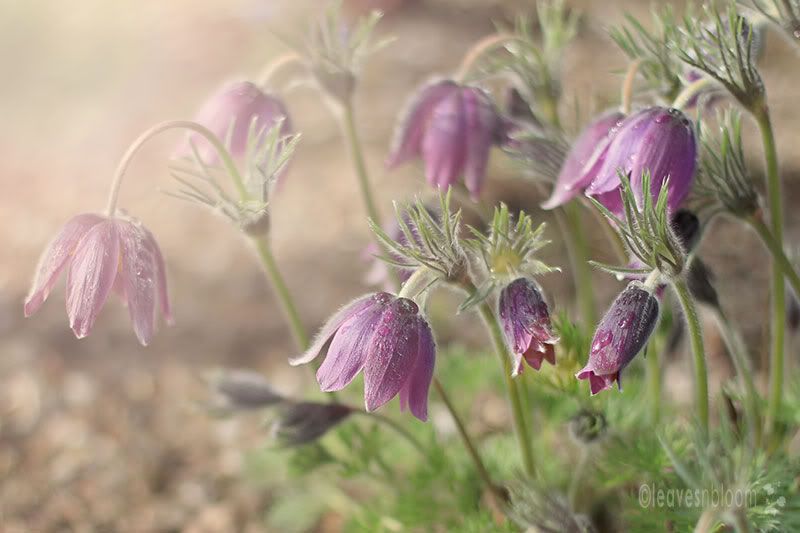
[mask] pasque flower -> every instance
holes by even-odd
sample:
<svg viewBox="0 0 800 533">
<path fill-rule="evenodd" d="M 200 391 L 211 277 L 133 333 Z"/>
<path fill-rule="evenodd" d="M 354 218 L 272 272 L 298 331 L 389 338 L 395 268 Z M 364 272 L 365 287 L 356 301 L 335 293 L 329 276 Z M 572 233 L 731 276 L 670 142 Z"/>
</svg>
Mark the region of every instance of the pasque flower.
<svg viewBox="0 0 800 533">
<path fill-rule="evenodd" d="M 587 186 L 594 180 L 606 154 L 605 148 L 626 116 L 618 111 L 610 111 L 600 116 L 587 126 L 574 142 L 562 165 L 550 198 L 541 207 L 545 209 L 552 209 L 563 204 L 584 191 Z"/>
<path fill-rule="evenodd" d="M 45 251 L 41 259 L 33 285 L 24 305 L 25 317 L 31 316 L 43 305 L 63 269 L 67 269 L 66 306 L 71 328 L 79 339 L 87 336 L 112 290 L 118 293 L 128 307 L 134 330 L 140 342 L 145 346 L 151 341 L 155 331 L 157 300 L 166 321 L 172 321 L 167 291 L 164 260 L 153 235 L 137 220 L 121 216 L 108 217 L 95 214 L 82 214 L 74 217 L 65 224 Z"/>
<path fill-rule="evenodd" d="M 654 329 L 658 319 L 659 311 L 658 299 L 640 283 L 635 281 L 630 283 L 616 299 L 601 320 L 596 330 L 591 344 L 588 363 L 576 376 L 580 380 L 589 380 L 592 395 L 612 387 L 615 380 L 621 390 L 620 376 L 622 371 L 643 348 Z"/>
<path fill-rule="evenodd" d="M 286 137 L 292 133 L 292 127 L 288 112 L 283 102 L 276 97 L 263 91 L 254 83 L 247 81 L 240 81 L 227 84 L 207 100 L 196 116 L 195 121 L 207 128 L 226 144 L 233 158 L 244 158 L 247 154 L 251 133 L 259 137 L 254 146 L 259 146 L 268 130 L 281 121 L 281 134 Z M 192 143 L 196 147 L 203 162 L 209 165 L 219 164 L 219 155 L 212 145 L 199 134 L 192 133 L 177 153 L 178 156 L 192 156 Z"/>
<path fill-rule="evenodd" d="M 670 210 L 676 210 L 688 193 L 691 187 L 697 163 L 697 150 L 694 129 L 690 120 L 679 110 L 660 107 L 651 107 L 630 116 L 624 120 L 602 148 L 602 153 L 595 155 L 599 164 L 585 193 L 595 198 L 612 212 L 622 217 L 623 205 L 620 193 L 619 171 L 628 176 L 639 208 L 643 206 L 642 175 L 648 171 L 651 177 L 651 194 L 656 198 L 664 181 L 669 178 L 668 205 Z"/>
<path fill-rule="evenodd" d="M 488 94 L 480 88 L 460 84 L 450 80 L 442 80 L 427 85 L 415 96 L 397 129 L 393 148 L 387 162 L 389 167 L 394 167 L 416 157 L 421 157 L 425 163 L 425 174 L 429 184 L 445 189 L 463 176 L 466 187 L 475 199 L 480 194 L 485 178 L 490 148 L 504 139 L 505 124 Z"/>
<path fill-rule="evenodd" d="M 364 296 L 347 305 L 328 320 L 309 349 L 302 355 L 290 361 L 292 365 L 308 363 L 325 350 L 326 356 L 317 373 L 317 381 L 324 392 L 342 390 L 363 368 L 365 385 L 365 404 L 367 411 L 374 411 L 399 394 L 401 410 L 409 409 L 420 420 L 427 420 L 428 391 L 432 379 L 435 361 L 435 344 L 431 329 L 418 307 L 412 300 L 383 292 Z"/>
<path fill-rule="evenodd" d="M 544 359 L 555 365 L 554 345 L 559 341 L 552 331 L 548 307 L 536 283 L 531 279 L 523 277 L 517 279 L 501 290 L 499 301 L 499 315 L 507 343 L 514 356 L 513 376 L 523 371 L 523 359 L 534 369 L 539 370 Z"/>
</svg>

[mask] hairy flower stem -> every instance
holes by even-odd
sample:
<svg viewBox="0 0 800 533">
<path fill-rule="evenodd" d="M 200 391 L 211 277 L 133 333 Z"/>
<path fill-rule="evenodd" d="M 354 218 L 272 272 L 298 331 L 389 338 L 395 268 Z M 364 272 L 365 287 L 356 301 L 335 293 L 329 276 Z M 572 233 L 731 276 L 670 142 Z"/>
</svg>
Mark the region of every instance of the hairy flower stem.
<svg viewBox="0 0 800 533">
<path fill-rule="evenodd" d="M 355 123 L 354 108 L 352 102 L 348 101 L 341 106 L 341 116 L 343 133 L 351 154 L 351 158 L 359 183 L 361 195 L 369 218 L 377 224 L 381 224 L 382 220 L 373 197 L 370 181 L 360 139 Z M 400 281 L 395 269 L 389 268 L 388 270 L 391 282 L 396 288 L 400 288 Z M 374 234 L 374 238 L 380 250 L 389 255 L 386 245 Z"/>
<path fill-rule="evenodd" d="M 405 439 L 413 447 L 424 457 L 430 459 L 430 455 L 418 439 L 400 424 L 394 420 L 388 417 L 375 412 L 370 412 L 359 409 L 354 409 L 352 413 L 361 414 L 369 418 L 390 428 Z"/>
<path fill-rule="evenodd" d="M 680 92 L 674 100 L 671 107 L 676 109 L 683 110 L 691 101 L 699 93 L 716 83 L 711 77 L 707 76 L 691 83 Z"/>
<path fill-rule="evenodd" d="M 800 294 L 800 277 L 784 250 L 779 241 L 777 241 L 771 231 L 760 217 L 755 216 L 747 219 L 747 221 L 760 237 L 763 243 L 769 250 L 773 258 L 778 264 L 782 272 L 794 290 L 796 294 Z"/>
<path fill-rule="evenodd" d="M 592 325 L 596 324 L 596 311 L 591 276 L 591 268 L 589 262 L 587 240 L 581 218 L 580 206 L 573 200 L 562 207 L 566 216 L 568 229 L 564 237 L 571 263 L 575 285 L 576 294 L 583 321 L 587 324 Z"/>
<path fill-rule="evenodd" d="M 500 488 L 493 482 L 489 473 L 482 459 L 466 429 L 465 424 L 458 414 L 455 407 L 438 378 L 434 376 L 432 383 L 435 389 L 447 408 L 451 415 L 461 438 L 469 455 L 475 466 L 478 473 L 486 487 L 499 502 L 504 501 L 504 496 Z"/>
<path fill-rule="evenodd" d="M 744 391 L 744 409 L 752 445 L 756 448 L 760 445 L 761 429 L 758 410 L 759 398 L 752 376 L 753 372 L 748 354 L 740 335 L 724 312 L 719 308 L 714 308 L 714 317 L 717 323 L 724 342 L 731 356 L 736 372 Z"/>
<path fill-rule="evenodd" d="M 305 63 L 304 59 L 297 52 L 288 52 L 276 58 L 265 66 L 258 78 L 258 85 L 263 89 L 267 89 L 270 82 L 279 71 L 293 64 L 304 65 Z"/>
<path fill-rule="evenodd" d="M 535 477 L 535 470 L 532 445 L 530 432 L 527 426 L 525 412 L 523 406 L 523 399 L 516 380 L 512 378 L 511 358 L 508 354 L 503 335 L 502 329 L 490 305 L 484 301 L 479 307 L 479 312 L 491 338 L 495 352 L 500 360 L 507 390 L 508 398 L 514 422 L 514 429 L 517 437 L 525 473 L 531 477 Z M 477 290 L 474 284 L 469 280 L 462 282 L 462 287 L 470 294 Z"/>
<path fill-rule="evenodd" d="M 455 80 L 462 81 L 467 77 L 477 60 L 486 53 L 498 47 L 503 46 L 510 41 L 517 40 L 521 40 L 521 38 L 512 34 L 500 33 L 488 35 L 475 43 L 467 52 L 464 56 L 454 77 Z"/>
<path fill-rule="evenodd" d="M 629 64 L 622 86 L 621 93 L 621 111 L 626 115 L 630 114 L 632 102 L 634 83 L 638 72 L 642 62 L 641 60 L 635 60 Z"/>
<path fill-rule="evenodd" d="M 655 334 L 647 351 L 646 364 L 646 369 L 647 389 L 651 421 L 655 423 L 660 419 L 661 396 L 661 379 L 660 356 L 664 346 L 663 335 Z"/>
<path fill-rule="evenodd" d="M 113 177 L 106 209 L 108 216 L 114 216 L 122 182 L 126 172 L 133 158 L 148 140 L 165 131 L 173 129 L 184 129 L 194 131 L 206 139 L 216 150 L 225 169 L 233 181 L 239 195 L 247 195 L 247 191 L 241 176 L 238 171 L 232 157 L 221 141 L 207 128 L 192 121 L 178 120 L 171 120 L 159 123 L 144 131 L 130 146 L 121 159 Z"/>
<path fill-rule="evenodd" d="M 771 301 L 772 305 L 771 322 L 771 330 L 772 344 L 770 365 L 769 394 L 765 422 L 765 434 L 768 438 L 772 434 L 782 401 L 784 376 L 785 308 L 784 276 L 780 263 L 773 252 L 772 273 L 772 288 Z M 778 157 L 774 134 L 768 110 L 765 103 L 755 108 L 753 113 L 761 133 L 765 160 L 769 210 L 772 235 L 775 241 L 782 246 L 783 240 L 783 211 L 782 186 L 778 166 Z"/>
<path fill-rule="evenodd" d="M 694 363 L 696 404 L 700 425 L 706 435 L 708 435 L 709 425 L 709 410 L 708 379 L 702 329 L 694 300 L 684 279 L 678 278 L 671 281 L 678 297 L 688 326 Z"/>
<path fill-rule="evenodd" d="M 578 507 L 578 501 L 581 485 L 587 465 L 589 461 L 590 454 L 587 446 L 583 445 L 580 450 L 580 454 L 577 465 L 574 469 L 568 490 L 568 502 L 573 512 L 577 511 Z"/>
<path fill-rule="evenodd" d="M 304 327 L 298 311 L 290 292 L 276 263 L 268 241 L 266 237 L 256 237 L 254 241 L 259 257 L 278 298 L 285 318 L 289 326 L 297 346 L 302 350 L 306 349 L 309 344 L 309 337 Z"/>
</svg>

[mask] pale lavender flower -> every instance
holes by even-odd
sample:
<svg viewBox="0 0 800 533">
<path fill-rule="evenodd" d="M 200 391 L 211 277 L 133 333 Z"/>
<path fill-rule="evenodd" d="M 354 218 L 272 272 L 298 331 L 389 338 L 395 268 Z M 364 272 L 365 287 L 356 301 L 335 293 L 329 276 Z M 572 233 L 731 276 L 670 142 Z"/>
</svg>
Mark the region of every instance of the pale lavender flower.
<svg viewBox="0 0 800 533">
<path fill-rule="evenodd" d="M 693 125 L 680 110 L 657 107 L 651 107 L 632 115 L 624 120 L 613 137 L 603 149 L 602 161 L 585 193 L 595 198 L 613 213 L 623 217 L 623 207 L 620 190 L 621 186 L 619 175 L 620 171 L 628 176 L 639 208 L 643 206 L 642 175 L 648 171 L 651 177 L 651 195 L 657 197 L 665 180 L 669 177 L 668 205 L 671 212 L 677 209 L 690 191 L 697 162 L 697 150 Z"/>
<path fill-rule="evenodd" d="M 523 370 L 523 359 L 536 370 L 540 370 L 543 359 L 555 365 L 555 355 L 554 346 L 559 340 L 553 333 L 548 307 L 536 283 L 530 279 L 522 277 L 512 282 L 501 291 L 499 299 L 499 315 L 507 343 L 513 354 L 514 359 L 513 372 L 514 377 Z"/>
<path fill-rule="evenodd" d="M 391 168 L 417 157 L 424 159 L 426 177 L 429 185 L 445 189 L 463 176 L 466 187 L 474 199 L 478 197 L 484 184 L 490 149 L 505 138 L 505 123 L 488 94 L 480 88 L 459 84 L 450 80 L 442 80 L 428 85 L 421 89 L 412 101 L 396 131 L 394 146 L 386 164 Z"/>
<path fill-rule="evenodd" d="M 605 149 L 618 128 L 625 118 L 624 114 L 618 111 L 611 111 L 603 114 L 588 125 L 573 143 L 567 156 L 562 165 L 551 196 L 542 206 L 543 209 L 552 209 L 564 204 L 585 190 L 595 178 L 606 154 Z"/>
<path fill-rule="evenodd" d="M 420 420 L 427 420 L 428 391 L 432 379 L 435 361 L 435 344 L 430 327 L 412 300 L 381 292 L 362 297 L 349 304 L 329 319 L 308 350 L 302 355 L 289 361 L 293 365 L 308 363 L 325 350 L 326 356 L 316 375 L 322 392 L 341 391 L 363 368 L 365 385 L 365 404 L 367 411 L 374 411 L 399 394 L 401 410 L 409 409 Z"/>
<path fill-rule="evenodd" d="M 254 146 L 260 146 L 268 131 L 282 120 L 280 132 L 283 137 L 291 135 L 292 127 L 288 112 L 283 102 L 275 96 L 263 91 L 254 83 L 247 81 L 240 81 L 225 85 L 208 99 L 195 117 L 195 121 L 209 129 L 215 136 L 224 142 L 233 157 L 238 159 L 246 157 L 251 132 L 258 136 Z M 175 155 L 182 157 L 192 157 L 192 143 L 196 147 L 203 162 L 208 165 L 218 165 L 220 161 L 218 153 L 206 139 L 197 133 L 191 133 Z M 279 173 L 278 180 L 284 175 L 286 167 Z"/>
<path fill-rule="evenodd" d="M 629 284 L 615 300 L 598 325 L 591 344 L 588 363 L 576 376 L 580 380 L 589 380 L 592 395 L 611 387 L 616 380 L 621 391 L 620 375 L 622 371 L 644 347 L 658 322 L 659 306 L 658 300 L 641 283 L 634 281 Z"/>
<path fill-rule="evenodd" d="M 118 293 L 128 307 L 134 330 L 140 342 L 145 346 L 151 341 L 155 331 L 157 301 L 167 322 L 172 320 L 167 290 L 164 260 L 154 237 L 139 221 L 126 217 L 107 217 L 95 214 L 82 214 L 74 217 L 65 224 L 45 251 L 40 261 L 33 285 L 24 305 L 25 317 L 31 316 L 43 305 L 63 269 L 67 269 L 67 283 L 66 304 L 71 327 L 78 339 L 87 336 L 112 290 Z"/>
</svg>

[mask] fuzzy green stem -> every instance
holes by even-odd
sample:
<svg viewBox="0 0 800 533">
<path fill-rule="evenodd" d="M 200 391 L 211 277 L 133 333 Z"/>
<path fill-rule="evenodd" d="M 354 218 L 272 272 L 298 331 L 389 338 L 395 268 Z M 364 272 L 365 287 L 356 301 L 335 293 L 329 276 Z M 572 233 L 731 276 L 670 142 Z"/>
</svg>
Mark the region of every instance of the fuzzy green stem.
<svg viewBox="0 0 800 533">
<path fill-rule="evenodd" d="M 269 244 L 265 237 L 254 238 L 257 251 L 269 279 L 278 297 L 281 308 L 297 345 L 301 350 L 305 350 L 309 344 L 309 337 L 300 318 L 298 311 L 290 292 L 276 263 Z"/>
<path fill-rule="evenodd" d="M 633 89 L 636 77 L 642 62 L 641 60 L 635 60 L 629 64 L 622 86 L 621 93 L 621 106 L 622 112 L 626 115 L 630 114 L 632 105 Z"/>
<path fill-rule="evenodd" d="M 646 362 L 646 377 L 648 385 L 647 390 L 650 412 L 651 422 L 657 423 L 660 417 L 661 395 L 661 379 L 660 356 L 663 346 L 663 336 L 656 334 L 650 344 L 650 348 L 647 353 Z"/>
<path fill-rule="evenodd" d="M 516 380 L 512 378 L 511 358 L 509 357 L 503 336 L 502 330 L 490 305 L 484 301 L 479 307 L 479 312 L 491 338 L 495 352 L 500 360 L 505 381 L 516 434 L 525 473 L 531 477 L 535 477 L 535 469 L 530 431 L 528 429 L 521 394 Z M 461 285 L 470 295 L 477 289 L 471 281 L 465 281 Z"/>
<path fill-rule="evenodd" d="M 771 435 L 780 410 L 783 394 L 784 369 L 785 315 L 784 277 L 779 260 L 774 259 L 772 265 L 772 289 L 771 300 L 772 304 L 771 323 L 772 351 L 771 349 L 769 392 L 765 423 L 765 435 Z M 769 210 L 772 234 L 777 243 L 783 243 L 783 211 L 782 186 L 778 166 L 777 150 L 769 113 L 765 104 L 755 108 L 754 116 L 761 132 L 765 160 Z"/>
<path fill-rule="evenodd" d="M 744 408 L 752 443 L 756 447 L 760 444 L 761 430 L 758 410 L 759 398 L 753 379 L 753 372 L 746 348 L 738 332 L 725 313 L 720 308 L 714 308 L 714 315 L 724 342 L 730 354 L 738 377 L 741 383 L 744 393 Z"/>
<path fill-rule="evenodd" d="M 258 83 L 261 88 L 266 90 L 272 80 L 279 71 L 293 64 L 305 65 L 305 61 L 302 56 L 295 52 L 289 52 L 276 58 L 265 66 L 258 78 Z"/>
<path fill-rule="evenodd" d="M 520 37 L 512 34 L 498 33 L 489 35 L 478 41 L 470 48 L 464 56 L 454 77 L 455 80 L 462 81 L 467 77 L 475 63 L 479 58 L 490 51 L 511 41 L 518 40 L 524 40 Z"/>
<path fill-rule="evenodd" d="M 119 193 L 124 176 L 133 158 L 148 140 L 165 131 L 173 129 L 187 129 L 195 132 L 205 138 L 216 150 L 225 169 L 233 181 L 238 193 L 243 196 L 247 196 L 247 190 L 230 153 L 216 135 L 207 128 L 194 122 L 182 120 L 172 120 L 159 123 L 144 131 L 130 146 L 121 159 L 113 177 L 106 209 L 107 214 L 111 217 L 115 214 Z"/>
<path fill-rule="evenodd" d="M 685 280 L 681 278 L 673 280 L 673 286 L 678 297 L 688 326 L 694 363 L 696 405 L 700 424 L 706 435 L 708 435 L 709 425 L 709 407 L 708 382 L 705 353 L 701 326 L 694 300 L 690 293 Z"/>
<path fill-rule="evenodd" d="M 467 431 L 464 423 L 457 411 L 453 403 L 438 378 L 434 377 L 433 382 L 434 388 L 444 403 L 451 415 L 461 438 L 470 457 L 475 466 L 478 473 L 486 487 L 500 502 L 504 499 L 501 491 L 497 485 L 493 482 L 489 473 L 479 453 Z"/>
<path fill-rule="evenodd" d="M 354 108 L 351 101 L 346 101 L 341 108 L 342 118 L 342 124 L 344 136 L 350 151 L 352 163 L 354 167 L 358 181 L 363 202 L 369 218 L 373 220 L 375 224 L 381 224 L 382 221 L 374 199 L 362 147 L 355 123 Z M 395 269 L 388 268 L 390 279 L 395 287 L 400 287 L 400 281 Z M 374 239 L 380 250 L 388 254 L 385 244 L 375 235 Z"/>
<path fill-rule="evenodd" d="M 568 491 L 568 502 L 573 512 L 577 511 L 578 498 L 580 485 L 589 460 L 589 451 L 585 445 L 583 445 L 580 450 L 580 454 L 577 465 L 573 472 Z"/>
<path fill-rule="evenodd" d="M 576 295 L 584 323 L 591 325 L 596 324 L 596 312 L 588 253 L 587 239 L 581 219 L 580 205 L 573 201 L 563 206 L 567 221 L 568 231 L 563 235 L 572 265 L 573 277 L 575 283 Z"/>
<path fill-rule="evenodd" d="M 676 109 L 683 110 L 696 95 L 716 83 L 710 76 L 705 76 L 700 79 L 691 83 L 680 92 L 673 102 L 672 107 Z"/>
<path fill-rule="evenodd" d="M 783 248 L 760 217 L 751 217 L 746 220 L 754 229 L 770 252 L 774 261 L 777 262 L 782 272 L 796 294 L 800 295 L 800 277 L 791 261 L 786 254 Z"/>
</svg>

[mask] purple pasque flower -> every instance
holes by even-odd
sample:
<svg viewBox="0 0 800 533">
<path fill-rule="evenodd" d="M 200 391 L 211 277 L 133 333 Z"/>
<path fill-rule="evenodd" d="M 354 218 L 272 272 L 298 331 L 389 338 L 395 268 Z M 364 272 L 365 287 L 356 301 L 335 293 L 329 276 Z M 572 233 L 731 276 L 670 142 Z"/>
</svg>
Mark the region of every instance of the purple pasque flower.
<svg viewBox="0 0 800 533">
<path fill-rule="evenodd" d="M 617 111 L 610 111 L 603 114 L 588 125 L 573 143 L 562 165 L 550 198 L 542 205 L 542 209 L 552 209 L 564 204 L 583 191 L 594 180 L 606 154 L 605 148 L 625 118 L 624 113 Z"/>
<path fill-rule="evenodd" d="M 374 411 L 399 394 L 401 410 L 409 409 L 415 417 L 423 421 L 427 419 L 428 390 L 432 379 L 435 362 L 435 343 L 431 329 L 418 307 L 412 300 L 383 292 L 364 296 L 347 305 L 329 319 L 307 351 L 302 355 L 289 361 L 293 365 L 308 363 L 325 350 L 326 356 L 316 375 L 322 392 L 341 391 L 363 368 L 365 387 L 364 396 L 367 411 Z"/>
<path fill-rule="evenodd" d="M 148 345 L 155 333 L 156 301 L 169 324 L 172 320 L 167 290 L 164 260 L 155 238 L 138 220 L 123 216 L 108 217 L 90 213 L 75 216 L 64 225 L 42 255 L 34 282 L 24 305 L 24 313 L 27 318 L 37 312 L 49 295 L 61 272 L 67 268 L 66 306 L 71 328 L 79 339 L 87 336 L 112 290 L 118 293 L 128 307 L 134 330 L 141 344 Z"/>
<path fill-rule="evenodd" d="M 658 320 L 659 312 L 659 304 L 657 298 L 639 282 L 633 280 L 617 297 L 598 325 L 591 344 L 588 363 L 576 376 L 579 380 L 589 379 L 591 395 L 612 387 L 615 380 L 621 390 L 620 376 L 622 371 L 643 348 L 653 331 Z"/>
<path fill-rule="evenodd" d="M 597 157 L 600 162 L 595 174 L 585 193 L 595 198 L 613 213 L 623 218 L 623 205 L 620 191 L 621 185 L 619 175 L 620 171 L 628 176 L 639 207 L 643 206 L 642 175 L 649 171 L 651 178 L 651 195 L 657 197 L 665 180 L 669 177 L 668 206 L 671 211 L 677 209 L 690 191 L 697 163 L 697 149 L 693 124 L 679 109 L 652 107 L 633 114 L 625 119 Z"/>
<path fill-rule="evenodd" d="M 254 83 L 247 81 L 239 81 L 225 85 L 208 99 L 195 117 L 195 121 L 209 129 L 216 137 L 225 142 L 228 149 L 233 157 L 239 159 L 247 156 L 248 138 L 252 129 L 259 138 L 255 146 L 259 146 L 268 130 L 282 120 L 280 134 L 285 137 L 292 133 L 292 127 L 288 112 L 283 102 L 275 96 L 265 92 Z M 177 156 L 187 157 L 192 155 L 191 143 L 195 145 L 203 162 L 209 165 L 218 165 L 220 161 L 217 151 L 204 137 L 196 133 L 191 133 L 178 151 Z"/>
<path fill-rule="evenodd" d="M 499 299 L 499 314 L 506 341 L 514 356 L 513 377 L 523 370 L 523 359 L 536 370 L 540 369 L 543 359 L 555 365 L 555 355 L 554 346 L 559 339 L 553 334 L 548 307 L 535 281 L 523 277 L 515 280 L 502 289 Z"/>
<path fill-rule="evenodd" d="M 425 164 L 425 175 L 430 185 L 445 189 L 463 176 L 465 184 L 473 198 L 478 198 L 485 180 L 490 148 L 505 138 L 505 123 L 488 94 L 480 88 L 460 84 L 450 80 L 441 80 L 427 85 L 416 94 L 396 131 L 394 144 L 387 162 L 388 167 L 392 168 L 413 158 L 421 157 Z"/>
</svg>

